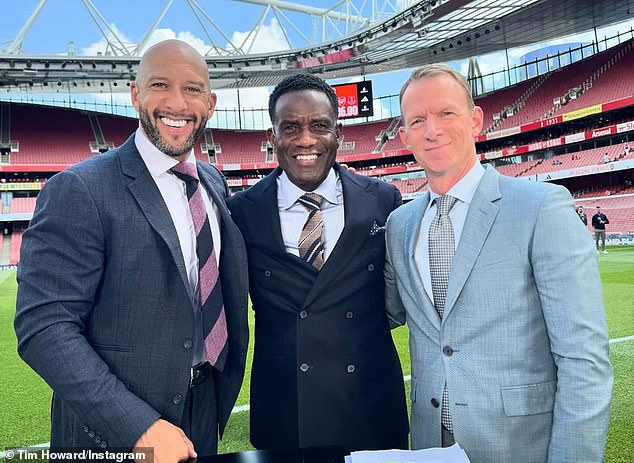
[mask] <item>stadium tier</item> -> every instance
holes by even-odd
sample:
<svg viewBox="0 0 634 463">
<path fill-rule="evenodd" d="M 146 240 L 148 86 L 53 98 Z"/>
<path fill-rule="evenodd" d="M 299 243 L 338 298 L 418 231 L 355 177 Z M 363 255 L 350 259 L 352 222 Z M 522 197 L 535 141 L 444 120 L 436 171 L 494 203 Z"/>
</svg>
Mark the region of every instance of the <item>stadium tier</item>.
<svg viewBox="0 0 634 463">
<path fill-rule="evenodd" d="M 610 94 L 615 96 L 615 99 L 632 96 L 631 85 L 610 85 L 611 73 L 615 68 L 619 73 L 622 66 L 631 69 L 631 55 L 629 51 L 633 45 L 631 40 L 595 55 L 587 59 L 574 63 L 550 73 L 543 83 L 522 102 L 521 106 L 514 115 L 505 119 L 497 126 L 495 130 L 502 130 L 550 117 L 557 112 L 567 112 L 579 106 L 564 105 L 559 108 L 555 108 L 554 99 L 563 98 L 585 85 L 594 87 L 600 81 L 607 81 L 607 84 L 601 84 L 600 88 L 611 88 Z M 584 94 L 578 96 L 580 108 L 610 100 L 601 100 L 602 90 L 598 92 L 592 92 L 588 98 L 582 98 Z"/>
<path fill-rule="evenodd" d="M 524 97 L 525 97 L 532 88 L 537 85 L 537 79 L 536 78 L 521 82 L 511 87 L 502 89 L 475 99 L 475 104 L 481 107 L 484 113 L 484 120 L 482 133 L 486 133 L 494 128 L 494 115 L 504 113 L 506 109 L 511 107 L 518 103 Z"/>
<path fill-rule="evenodd" d="M 13 198 L 11 202 L 10 213 L 14 214 L 23 213 L 31 213 L 35 210 L 36 198 L 32 197 L 26 198 L 17 197 Z"/>
<path fill-rule="evenodd" d="M 19 151 L 11 153 L 11 164 L 28 165 L 34 164 L 71 165 L 93 156 L 90 146 L 90 142 L 96 142 L 88 116 L 81 111 L 30 105 L 12 104 L 10 113 L 11 121 L 10 140 L 19 144 Z"/>
</svg>

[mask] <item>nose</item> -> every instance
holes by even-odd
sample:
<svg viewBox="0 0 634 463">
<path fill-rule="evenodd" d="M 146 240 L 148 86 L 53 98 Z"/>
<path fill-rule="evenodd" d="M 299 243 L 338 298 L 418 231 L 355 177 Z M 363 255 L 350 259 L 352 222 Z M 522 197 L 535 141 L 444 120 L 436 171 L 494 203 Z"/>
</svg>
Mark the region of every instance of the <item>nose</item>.
<svg viewBox="0 0 634 463">
<path fill-rule="evenodd" d="M 425 129 L 424 136 L 429 140 L 435 140 L 441 131 L 441 127 L 436 117 L 432 115 L 427 117 L 425 125 Z"/>
<path fill-rule="evenodd" d="M 165 102 L 167 109 L 175 112 L 184 111 L 187 107 L 187 100 L 185 95 L 183 91 L 179 88 L 171 88 L 165 95 Z"/>
<path fill-rule="evenodd" d="M 316 138 L 308 126 L 304 126 L 298 131 L 296 142 L 298 146 L 303 147 L 309 147 L 313 146 L 316 142 Z"/>
</svg>

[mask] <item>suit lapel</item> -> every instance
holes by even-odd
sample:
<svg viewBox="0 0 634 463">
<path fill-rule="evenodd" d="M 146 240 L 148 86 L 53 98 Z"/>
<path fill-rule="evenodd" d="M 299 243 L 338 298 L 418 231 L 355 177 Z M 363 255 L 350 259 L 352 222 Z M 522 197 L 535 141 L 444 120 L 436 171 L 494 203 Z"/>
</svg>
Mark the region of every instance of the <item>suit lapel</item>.
<svg viewBox="0 0 634 463">
<path fill-rule="evenodd" d="M 413 294 L 412 295 L 413 300 L 421 301 L 422 308 L 425 315 L 435 327 L 440 327 L 440 318 L 430 298 L 425 290 L 422 279 L 415 260 L 416 245 L 420 232 L 423 217 L 429 203 L 430 196 L 428 191 L 417 203 L 416 213 L 411 215 L 406 223 L 403 235 L 403 249 L 406 251 L 408 260 L 407 265 L 409 270 L 408 275 L 408 282 L 407 286 Z"/>
<path fill-rule="evenodd" d="M 253 207 L 246 216 L 248 220 L 252 221 L 253 229 L 258 231 L 257 235 L 263 236 L 262 240 L 267 247 L 271 245 L 274 255 L 283 255 L 287 254 L 282 235 L 279 215 L 277 193 L 277 177 L 281 172 L 278 166 L 274 171 L 248 190 L 246 194 L 251 201 L 248 203 Z"/>
<path fill-rule="evenodd" d="M 444 320 L 448 316 L 461 292 L 487 238 L 498 212 L 498 206 L 493 202 L 501 198 L 499 187 L 499 175 L 493 168 L 487 168 L 477 188 L 468 211 L 460 240 L 455 254 L 448 285 L 447 295 L 444 312 Z"/>
<path fill-rule="evenodd" d="M 189 283 L 177 233 L 170 217 L 170 213 L 165 204 L 159 190 L 136 148 L 133 134 L 119 149 L 119 157 L 123 173 L 131 178 L 128 189 L 142 211 L 149 223 L 167 244 L 185 287 L 189 289 Z"/>
<path fill-rule="evenodd" d="M 356 258 L 359 251 L 369 236 L 374 217 L 372 211 L 376 210 L 378 200 L 376 190 L 367 187 L 371 184 L 365 178 L 352 175 L 335 164 L 335 169 L 339 174 L 342 184 L 344 203 L 344 227 L 334 248 L 318 274 L 316 281 L 304 302 L 304 306 L 308 306 L 329 286 L 333 283 L 340 272 L 347 267 L 349 261 Z"/>
</svg>

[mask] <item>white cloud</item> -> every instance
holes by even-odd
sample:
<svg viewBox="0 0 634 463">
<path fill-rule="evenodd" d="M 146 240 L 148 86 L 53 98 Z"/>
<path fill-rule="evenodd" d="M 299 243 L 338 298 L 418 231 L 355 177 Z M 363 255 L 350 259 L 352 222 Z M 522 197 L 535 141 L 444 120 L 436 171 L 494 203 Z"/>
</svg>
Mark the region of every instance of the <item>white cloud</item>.
<svg viewBox="0 0 634 463">
<path fill-rule="evenodd" d="M 249 31 L 244 32 L 240 31 L 236 31 L 232 34 L 231 41 L 237 47 L 242 47 L 245 53 L 253 54 L 277 51 L 288 50 L 290 46 L 285 38 L 283 30 L 276 18 L 273 18 L 268 25 L 262 24 L 256 34 L 254 33 L 249 36 Z"/>
</svg>

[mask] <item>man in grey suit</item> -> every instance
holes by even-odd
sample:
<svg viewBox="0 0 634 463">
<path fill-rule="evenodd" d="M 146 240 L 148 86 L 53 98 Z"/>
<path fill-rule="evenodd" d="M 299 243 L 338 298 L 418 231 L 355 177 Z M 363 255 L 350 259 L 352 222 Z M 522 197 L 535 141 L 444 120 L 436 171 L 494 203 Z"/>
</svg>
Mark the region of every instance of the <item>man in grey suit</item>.
<svg viewBox="0 0 634 463">
<path fill-rule="evenodd" d="M 206 62 L 193 48 L 183 42 L 172 40 L 153 45 L 144 55 L 131 90 L 132 101 L 139 114 L 140 128 L 120 147 L 72 167 L 54 176 L 40 193 L 35 213 L 22 243 L 15 325 L 20 356 L 52 387 L 51 447 L 154 448 L 154 461 L 173 462 L 216 452 L 218 431 L 222 434 L 242 382 L 248 337 L 246 253 L 241 235 L 224 204 L 229 191 L 223 176 L 213 167 L 195 160 L 193 149 L 215 107 L 216 95 L 211 92 Z M 210 322 L 201 288 L 211 288 L 218 316 Z M 192 184 L 205 205 L 196 213 L 189 210 L 189 189 Z M 207 243 L 206 268 L 216 268 L 199 277 L 201 242 Z M 178 166 L 189 167 L 200 182 L 176 176 Z M 195 217 L 205 217 L 207 224 L 194 234 Z M 214 335 L 215 356 L 208 345 L 210 333 Z"/>
<path fill-rule="evenodd" d="M 484 168 L 478 163 L 473 139 L 482 129 L 483 111 L 474 105 L 464 77 L 444 65 L 429 65 L 415 71 L 400 91 L 404 127 L 399 135 L 425 169 L 430 192 L 392 212 L 387 225 L 386 302 L 392 323 L 409 325 L 412 372 L 412 404 L 411 429 L 413 449 L 460 443 L 473 463 L 601 462 L 605 446 L 613 381 L 608 355 L 607 329 L 596 257 L 591 240 L 575 213 L 572 198 L 563 187 L 500 176 L 493 168 Z"/>
</svg>

